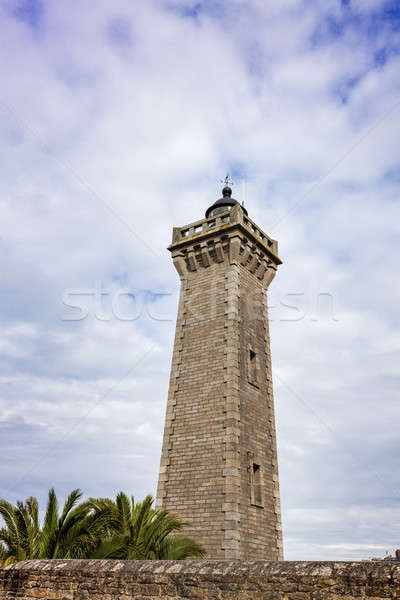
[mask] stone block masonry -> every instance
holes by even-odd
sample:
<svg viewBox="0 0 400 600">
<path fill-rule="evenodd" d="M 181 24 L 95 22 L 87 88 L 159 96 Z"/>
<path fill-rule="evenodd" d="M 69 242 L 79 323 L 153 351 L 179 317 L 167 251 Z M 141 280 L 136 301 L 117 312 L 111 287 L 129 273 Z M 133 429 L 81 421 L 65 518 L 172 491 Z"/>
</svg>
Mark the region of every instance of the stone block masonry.
<svg viewBox="0 0 400 600">
<path fill-rule="evenodd" d="M 386 561 L 369 563 L 343 562 L 206 561 L 127 561 L 105 560 L 41 560 L 21 562 L 0 570 L 0 600 L 213 600 L 341 600 L 379 600 L 398 599 L 400 595 L 400 564 Z"/>
<path fill-rule="evenodd" d="M 204 544 L 209 559 L 283 559 L 273 394 L 266 291 L 281 262 L 277 255 L 277 245 L 249 219 L 239 204 L 193 224 L 174 229 L 172 243 L 169 249 L 181 280 L 181 285 L 157 495 L 157 506 L 166 508 L 192 524 L 184 532 Z"/>
</svg>

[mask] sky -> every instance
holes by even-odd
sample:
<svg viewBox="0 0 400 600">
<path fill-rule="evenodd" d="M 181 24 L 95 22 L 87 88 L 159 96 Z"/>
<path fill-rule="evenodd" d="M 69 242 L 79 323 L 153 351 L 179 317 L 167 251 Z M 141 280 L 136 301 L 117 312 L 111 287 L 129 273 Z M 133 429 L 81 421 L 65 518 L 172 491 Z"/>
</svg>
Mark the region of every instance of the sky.
<svg viewBox="0 0 400 600">
<path fill-rule="evenodd" d="M 1 162 L 0 193 L 0 496 L 14 502 L 35 494 L 44 508 L 49 487 L 54 486 L 61 500 L 77 486 L 88 496 L 114 496 L 120 489 L 140 499 L 156 489 L 179 287 L 179 282 L 167 249 L 173 228 L 201 219 L 206 208 L 220 197 L 221 180 L 228 169 L 234 182 L 233 196 L 245 204 L 251 218 L 278 243 L 283 263 L 269 291 L 271 339 L 285 557 L 289 560 L 357 560 L 389 554 L 400 545 L 399 400 L 400 333 L 399 329 L 400 53 L 400 8 L 398 2 L 381 0 L 188 0 L 104 1 L 0 0 L 0 144 Z"/>
</svg>

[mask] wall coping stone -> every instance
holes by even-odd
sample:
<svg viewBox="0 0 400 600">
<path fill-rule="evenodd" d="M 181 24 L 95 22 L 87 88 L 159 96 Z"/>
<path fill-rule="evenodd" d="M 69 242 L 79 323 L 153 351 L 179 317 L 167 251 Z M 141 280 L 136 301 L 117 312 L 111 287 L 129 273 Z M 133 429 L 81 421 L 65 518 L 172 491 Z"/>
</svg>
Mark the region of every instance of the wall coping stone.
<svg viewBox="0 0 400 600">
<path fill-rule="evenodd" d="M 358 599 L 383 600 L 400 598 L 400 562 L 390 561 L 357 562 L 335 561 L 330 562 L 243 560 L 131 561 L 113 560 L 81 560 L 55 559 L 51 560 L 32 560 L 16 563 L 0 570 L 0 598 L 16 600 L 44 599 L 81 600 L 151 600 L 161 598 L 175 600 L 188 599 L 237 600 L 258 600 L 267 598 L 271 600 L 351 600 Z"/>
<path fill-rule="evenodd" d="M 254 576 L 262 578 L 290 577 L 303 578 L 321 577 L 332 578 L 342 577 L 364 580 L 370 577 L 386 579 L 390 578 L 400 582 L 400 562 L 394 561 L 364 561 L 360 562 L 342 561 L 295 561 L 235 560 L 186 560 L 182 561 L 158 560 L 63 559 L 21 561 L 0 569 L 0 573 L 12 571 L 79 571 L 83 573 L 120 573 L 126 575 L 131 574 L 139 577 L 151 573 L 159 575 L 193 575 L 200 576 L 205 579 L 222 577 L 225 579 Z"/>
</svg>

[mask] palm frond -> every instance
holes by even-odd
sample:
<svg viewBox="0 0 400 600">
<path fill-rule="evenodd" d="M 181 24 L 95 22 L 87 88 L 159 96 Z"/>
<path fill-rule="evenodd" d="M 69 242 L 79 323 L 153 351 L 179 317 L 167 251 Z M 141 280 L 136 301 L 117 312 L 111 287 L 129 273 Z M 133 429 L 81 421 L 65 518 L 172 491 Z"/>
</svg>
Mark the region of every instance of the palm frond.
<svg viewBox="0 0 400 600">
<path fill-rule="evenodd" d="M 176 536 L 171 536 L 163 540 L 157 558 L 161 560 L 184 560 L 190 557 L 204 558 L 206 554 L 204 547 L 198 542 L 191 538 L 178 535 Z"/>
<path fill-rule="evenodd" d="M 81 497 L 82 493 L 80 489 L 74 489 L 68 496 L 64 504 L 63 510 L 59 520 L 59 528 L 61 529 L 68 515 L 73 508 Z"/>
<path fill-rule="evenodd" d="M 132 514 L 131 513 L 131 507 L 129 499 L 123 492 L 119 492 L 116 498 L 116 506 L 118 514 L 119 522 L 120 533 L 124 534 L 128 533 L 131 523 Z"/>
<path fill-rule="evenodd" d="M 17 537 L 17 528 L 15 520 L 15 513 L 16 509 L 12 504 L 1 498 L 0 503 L 0 515 L 4 521 L 7 527 L 12 534 Z"/>
<path fill-rule="evenodd" d="M 57 541 L 56 533 L 58 521 L 58 503 L 54 488 L 51 488 L 49 492 L 47 506 L 42 531 L 40 552 L 41 558 L 53 558 L 54 553 Z"/>
</svg>

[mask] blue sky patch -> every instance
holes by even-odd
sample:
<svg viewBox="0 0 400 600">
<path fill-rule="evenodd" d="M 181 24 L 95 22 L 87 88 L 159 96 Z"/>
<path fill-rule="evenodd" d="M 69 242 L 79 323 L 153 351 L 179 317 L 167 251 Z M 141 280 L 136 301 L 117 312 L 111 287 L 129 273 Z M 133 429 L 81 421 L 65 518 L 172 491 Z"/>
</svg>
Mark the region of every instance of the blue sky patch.
<svg viewBox="0 0 400 600">
<path fill-rule="evenodd" d="M 15 17 L 19 20 L 23 21 L 33 27 L 38 27 L 42 20 L 44 13 L 44 5 L 43 0 L 18 0 L 12 12 Z"/>
<path fill-rule="evenodd" d="M 389 23 L 393 29 L 400 30 L 400 4 L 398 0 L 394 1 L 392 1 L 385 3 L 382 13 L 382 19 Z"/>
<path fill-rule="evenodd" d="M 348 101 L 352 92 L 364 76 L 360 74 L 350 78 L 341 82 L 339 86 L 334 90 L 334 94 L 339 97 L 342 104 L 346 104 Z"/>
<path fill-rule="evenodd" d="M 342 8 L 340 16 L 329 14 L 325 14 L 316 28 L 311 37 L 312 46 L 329 43 L 334 40 L 344 35 L 345 32 L 352 29 L 370 39 L 374 39 L 385 30 L 392 31 L 400 31 L 400 3 L 391 1 L 384 3 L 380 9 L 360 14 L 353 6 L 351 2 L 342 0 Z"/>
<path fill-rule="evenodd" d="M 199 2 L 191 6 L 186 6 L 178 7 L 177 9 L 181 16 L 183 17 L 192 18 L 196 19 L 199 15 L 202 10 L 203 6 L 201 2 Z"/>
<path fill-rule="evenodd" d="M 395 183 L 400 183 L 400 163 L 399 165 L 388 170 L 384 173 L 384 179 L 388 181 L 391 181 Z"/>
<path fill-rule="evenodd" d="M 166 4 L 167 9 L 179 14 L 183 18 L 188 18 L 196 20 L 203 16 L 208 16 L 215 19 L 220 20 L 224 19 L 227 15 L 227 5 L 223 2 L 216 0 L 204 0 L 204 1 L 189 3 L 184 3 L 170 2 Z"/>
<path fill-rule="evenodd" d="M 107 36 L 110 42 L 115 46 L 122 48 L 130 47 L 132 45 L 134 38 L 133 33 L 132 26 L 131 22 L 123 17 L 118 16 L 111 19 L 108 23 L 106 33 L 107 31 Z"/>
</svg>

